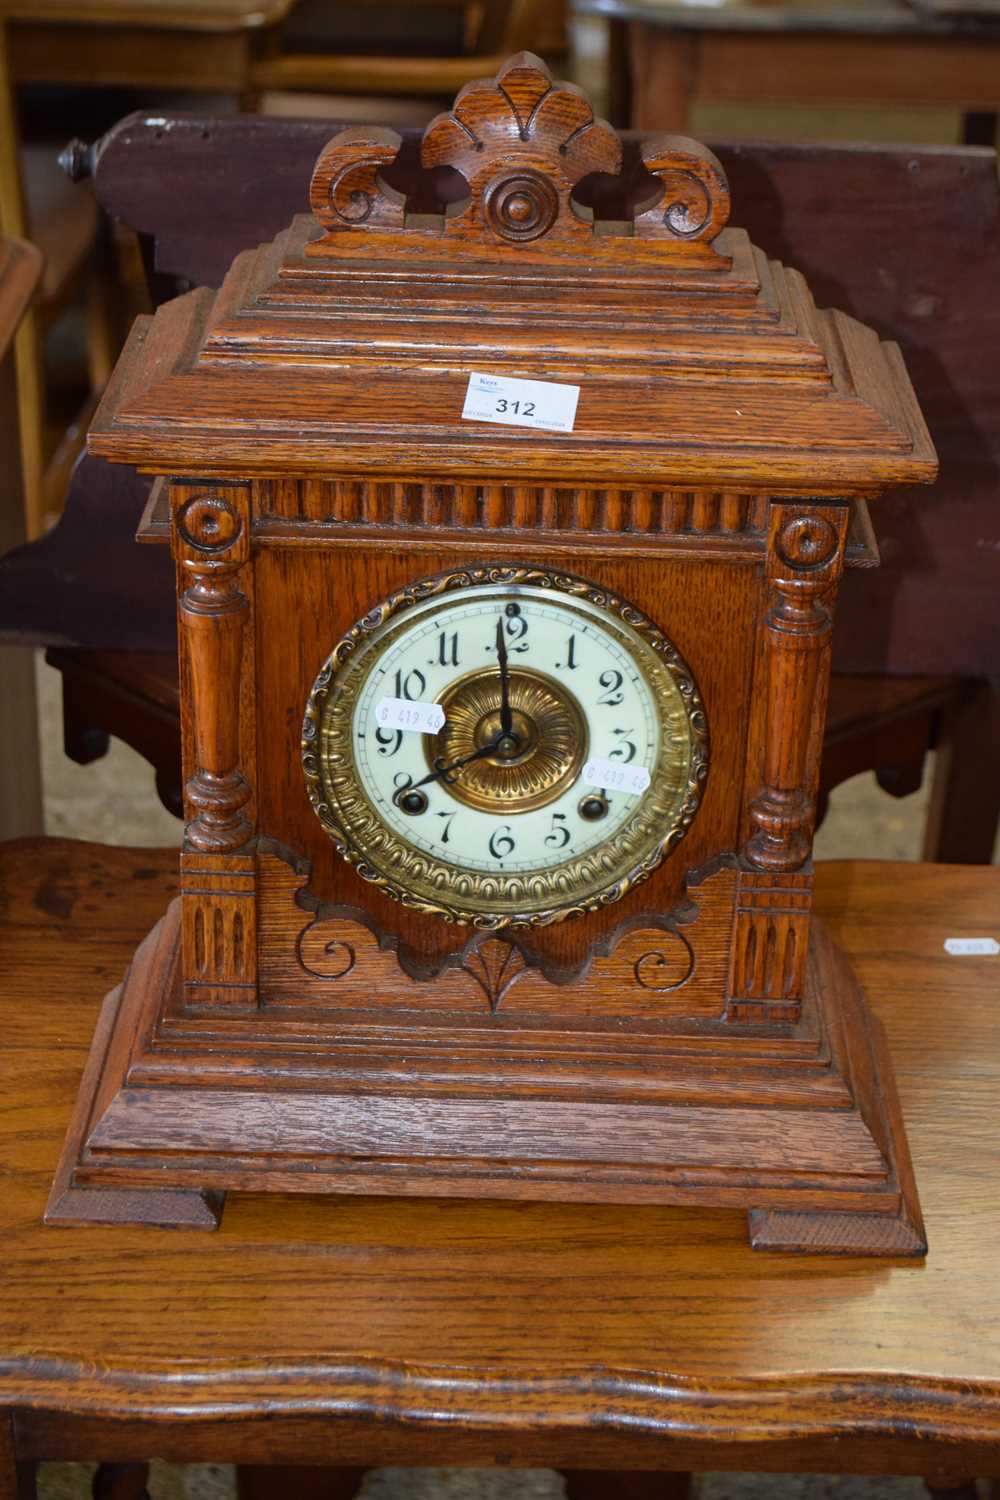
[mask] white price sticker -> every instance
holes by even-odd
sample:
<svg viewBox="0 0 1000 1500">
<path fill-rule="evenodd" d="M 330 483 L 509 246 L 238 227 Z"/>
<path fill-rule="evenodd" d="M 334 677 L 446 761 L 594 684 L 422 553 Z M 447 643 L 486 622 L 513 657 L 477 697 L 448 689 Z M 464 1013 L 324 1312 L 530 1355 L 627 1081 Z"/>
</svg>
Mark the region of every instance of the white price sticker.
<svg viewBox="0 0 1000 1500">
<path fill-rule="evenodd" d="M 947 953 L 954 956 L 995 956 L 1000 955 L 1000 942 L 991 938 L 950 938 L 944 941 L 944 947 Z"/>
<path fill-rule="evenodd" d="M 650 775 L 647 769 L 639 766 L 625 765 L 615 761 L 596 757 L 586 763 L 583 770 L 583 779 L 587 784 L 611 791 L 616 791 L 634 795 L 644 792 L 650 786 Z"/>
<path fill-rule="evenodd" d="M 580 387 L 575 385 L 498 376 L 475 372 L 470 375 L 462 415 L 463 419 L 565 432 L 573 432 Z"/>
<path fill-rule="evenodd" d="M 397 698 L 387 697 L 380 700 L 375 709 L 375 718 L 379 727 L 425 734 L 438 732 L 445 724 L 445 714 L 440 705 L 435 703 L 415 702 Z"/>
</svg>

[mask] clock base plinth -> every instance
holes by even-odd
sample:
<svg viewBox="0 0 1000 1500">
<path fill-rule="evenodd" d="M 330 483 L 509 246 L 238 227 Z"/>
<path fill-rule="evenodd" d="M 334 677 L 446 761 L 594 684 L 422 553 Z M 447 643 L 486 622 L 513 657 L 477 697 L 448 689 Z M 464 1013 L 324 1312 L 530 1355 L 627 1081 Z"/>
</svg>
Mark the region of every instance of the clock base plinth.
<svg viewBox="0 0 1000 1500">
<path fill-rule="evenodd" d="M 179 912 L 176 904 L 137 952 L 124 984 L 105 1000 L 46 1214 L 46 1223 L 126 1223 L 195 1228 L 217 1227 L 226 1190 L 475 1197 L 716 1207 L 747 1210 L 753 1249 L 845 1255 L 921 1256 L 926 1244 L 885 1038 L 844 958 L 818 923 L 813 924 L 806 1006 L 819 1022 L 819 1061 L 802 1070 L 802 1035 L 775 1035 L 768 1057 L 745 1049 L 747 1033 L 735 1025 L 708 1061 L 689 1052 L 656 1063 L 663 1090 L 654 1103 L 614 1097 L 596 1078 L 589 1096 L 542 1098 L 400 1084 L 373 1076 L 360 1084 L 356 1068 L 339 1059 L 331 1030 L 296 1062 L 285 1048 L 261 1041 L 266 1018 L 249 1037 L 245 1017 L 200 1034 L 200 1045 L 173 1045 L 161 1019 L 179 984 Z"/>
<path fill-rule="evenodd" d="M 142 1225 L 164 1228 L 215 1229 L 220 1224 L 226 1192 L 193 1187 L 133 1188 L 126 1186 L 88 1186 L 75 1180 L 79 1154 L 120 1008 L 123 986 L 119 986 L 105 998 L 94 1034 L 70 1129 L 67 1135 L 44 1214 L 46 1225 L 68 1225 L 92 1223 Z"/>
</svg>

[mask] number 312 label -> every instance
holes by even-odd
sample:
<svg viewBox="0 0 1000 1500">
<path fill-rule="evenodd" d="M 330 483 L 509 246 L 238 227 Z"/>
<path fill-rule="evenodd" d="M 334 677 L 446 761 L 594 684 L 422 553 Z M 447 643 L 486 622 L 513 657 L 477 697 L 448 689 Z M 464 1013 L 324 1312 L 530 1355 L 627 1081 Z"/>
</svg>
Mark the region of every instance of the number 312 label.
<svg viewBox="0 0 1000 1500">
<path fill-rule="evenodd" d="M 475 372 L 470 375 L 462 415 L 463 420 L 475 420 L 547 430 L 573 432 L 580 386 L 491 375 Z"/>
</svg>

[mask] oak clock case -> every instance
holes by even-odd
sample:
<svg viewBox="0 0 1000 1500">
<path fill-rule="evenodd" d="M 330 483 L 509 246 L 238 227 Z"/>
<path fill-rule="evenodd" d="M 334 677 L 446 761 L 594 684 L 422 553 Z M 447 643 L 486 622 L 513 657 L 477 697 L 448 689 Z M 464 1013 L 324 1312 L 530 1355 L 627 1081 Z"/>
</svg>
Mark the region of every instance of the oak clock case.
<svg viewBox="0 0 1000 1500">
<path fill-rule="evenodd" d="M 89 434 L 91 451 L 158 476 L 141 539 L 169 543 L 176 561 L 186 787 L 180 894 L 105 1003 L 46 1215 L 50 1223 L 114 1221 L 214 1227 L 229 1190 L 325 1193 L 353 1192 L 690 1205 L 745 1214 L 754 1248 L 914 1256 L 926 1245 L 885 1040 L 844 960 L 811 916 L 811 849 L 836 590 L 843 567 L 877 562 L 866 507 L 887 487 L 932 479 L 936 461 L 898 350 L 843 314 L 817 309 L 804 278 L 758 252 L 729 220 L 729 191 L 716 158 L 685 137 L 653 137 L 626 148 L 579 92 L 521 53 L 426 127 L 417 162 L 390 130 L 342 130 L 319 155 L 305 212 L 274 243 L 239 255 L 220 289 L 190 292 L 137 323 Z M 475 372 L 579 386 L 571 432 L 462 419 L 466 391 Z M 424 733 L 378 714 L 433 713 Z"/>
</svg>

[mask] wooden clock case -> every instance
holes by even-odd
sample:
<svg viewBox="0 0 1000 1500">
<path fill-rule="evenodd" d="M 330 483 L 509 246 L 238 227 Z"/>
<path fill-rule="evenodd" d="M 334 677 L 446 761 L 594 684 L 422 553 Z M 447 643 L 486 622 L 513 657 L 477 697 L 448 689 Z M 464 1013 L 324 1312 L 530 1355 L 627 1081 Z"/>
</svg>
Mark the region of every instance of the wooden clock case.
<svg viewBox="0 0 1000 1500">
<path fill-rule="evenodd" d="M 524 53 L 430 124 L 408 180 L 393 132 L 350 128 L 327 144 L 314 170 L 311 209 L 272 244 L 238 256 L 220 291 L 193 291 L 137 322 L 90 433 L 91 451 L 161 476 L 139 535 L 171 542 L 177 566 L 187 802 L 180 894 L 105 1004 L 47 1215 L 49 1223 L 105 1221 L 214 1226 L 227 1189 L 512 1197 L 742 1207 L 756 1247 L 918 1256 L 925 1241 L 885 1043 L 844 961 L 811 916 L 811 844 L 834 599 L 842 566 L 876 561 L 864 503 L 888 486 L 932 479 L 937 463 L 897 349 L 841 313 L 818 311 L 800 274 L 768 260 L 728 223 L 728 186 L 711 152 L 678 136 L 648 139 L 633 162 L 581 94 Z M 580 576 L 631 601 L 667 633 L 693 671 L 706 709 L 712 751 L 700 808 L 686 836 L 652 875 L 605 909 L 551 926 L 478 932 L 391 902 L 336 853 L 307 799 L 299 745 L 309 688 L 333 645 L 377 604 L 429 575 L 508 576 L 538 568 Z M 470 370 L 576 383 L 582 390 L 572 435 L 460 420 Z"/>
</svg>

